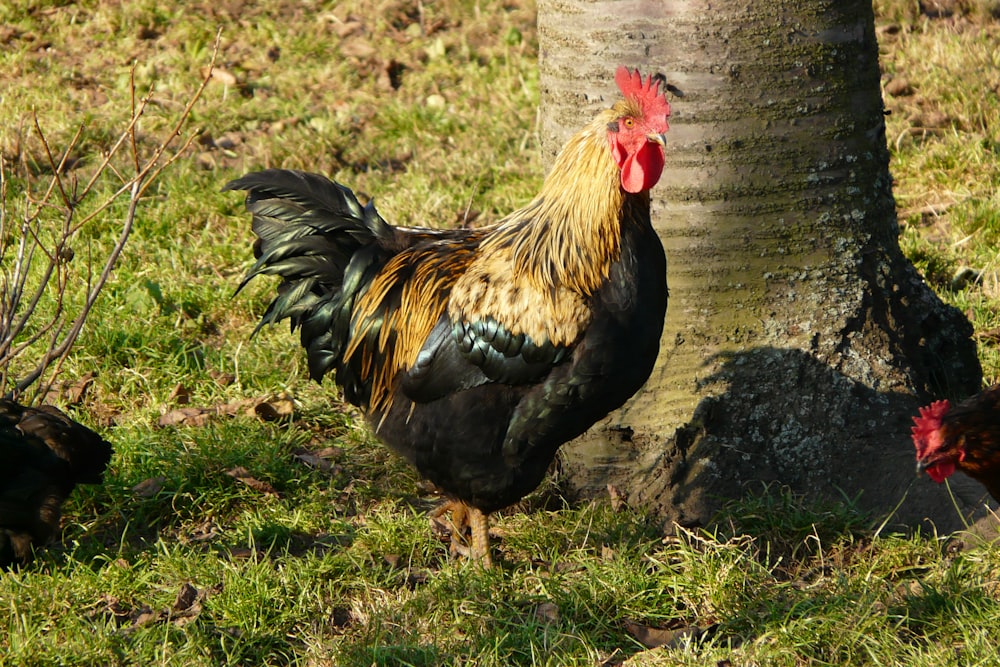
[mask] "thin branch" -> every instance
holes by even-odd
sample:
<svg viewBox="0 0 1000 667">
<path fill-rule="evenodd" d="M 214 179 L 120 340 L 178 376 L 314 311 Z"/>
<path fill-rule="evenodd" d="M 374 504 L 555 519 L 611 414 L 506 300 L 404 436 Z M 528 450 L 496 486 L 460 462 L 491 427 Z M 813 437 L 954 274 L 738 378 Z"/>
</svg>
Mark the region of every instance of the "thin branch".
<svg viewBox="0 0 1000 667">
<path fill-rule="evenodd" d="M 222 30 L 217 33 L 210 64 L 205 75 L 167 135 L 144 161 L 140 154 L 136 126 L 152 98 L 152 89 L 140 98 L 136 94 L 134 65 L 130 77 L 131 117 L 126 127 L 83 187 L 75 179 L 71 188 L 62 175 L 73 147 L 79 142 L 84 127 L 79 128 L 58 162 L 35 116 L 35 131 L 43 146 L 53 173 L 43 198 L 32 207 L 26 194 L 25 215 L 13 275 L 0 286 L 0 361 L 4 386 L 9 386 L 10 362 L 34 343 L 47 338 L 48 343 L 42 357 L 31 370 L 13 384 L 6 396 L 17 396 L 45 377 L 33 390 L 35 398 L 44 395 L 54 382 L 113 271 L 131 233 L 143 195 L 162 173 L 185 153 L 198 134 L 192 132 L 177 149 L 172 148 L 211 79 L 219 53 Z M 69 323 L 64 318 L 64 306 L 70 275 L 64 255 L 70 240 L 85 225 L 104 212 L 126 192 L 130 201 L 118 237 L 95 279 L 92 262 L 87 263 L 88 272 L 86 298 L 75 318 Z M 40 222 L 42 211 L 53 204 L 51 200 L 57 190 L 62 201 L 63 221 L 51 252 L 42 239 Z M 102 175 L 110 171 L 123 183 L 92 210 L 79 218 L 79 204 L 90 195 Z M 14 340 L 24 332 L 42 297 L 51 288 L 57 312 L 27 338 L 14 345 Z M 42 270 L 39 286 L 18 319 L 15 314 L 23 305 L 29 267 L 38 249 L 47 257 L 48 263 Z M 125 180 L 111 162 L 124 145 L 130 147 L 134 176 Z M 0 230 L 6 222 L 6 181 L 4 166 L 0 161 Z M 6 246 L 0 244 L 0 257 Z"/>
<path fill-rule="evenodd" d="M 97 281 L 91 288 L 84 305 L 61 342 L 55 345 L 50 345 L 50 352 L 36 368 L 15 385 L 14 393 L 18 394 L 22 392 L 42 375 L 53 359 L 60 360 L 68 353 L 83 327 L 85 321 L 110 275 L 131 232 L 139 201 L 139 180 L 133 182 L 128 212 L 118 240 L 108 257 Z M 47 390 L 54 377 L 43 388 Z"/>
</svg>

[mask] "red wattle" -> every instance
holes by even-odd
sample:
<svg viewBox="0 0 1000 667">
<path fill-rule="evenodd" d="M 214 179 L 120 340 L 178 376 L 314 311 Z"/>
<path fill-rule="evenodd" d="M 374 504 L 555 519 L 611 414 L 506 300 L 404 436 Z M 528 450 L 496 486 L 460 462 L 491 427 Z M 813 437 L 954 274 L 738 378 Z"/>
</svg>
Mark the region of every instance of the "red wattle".
<svg viewBox="0 0 1000 667">
<path fill-rule="evenodd" d="M 941 483 L 955 471 L 955 465 L 952 461 L 946 460 L 931 465 L 926 468 L 926 472 L 934 482 Z"/>
<path fill-rule="evenodd" d="M 621 181 L 622 188 L 629 193 L 637 193 L 651 188 L 660 178 L 665 162 L 662 148 L 657 144 L 646 142 L 633 154 L 629 155 L 622 166 Z"/>
</svg>

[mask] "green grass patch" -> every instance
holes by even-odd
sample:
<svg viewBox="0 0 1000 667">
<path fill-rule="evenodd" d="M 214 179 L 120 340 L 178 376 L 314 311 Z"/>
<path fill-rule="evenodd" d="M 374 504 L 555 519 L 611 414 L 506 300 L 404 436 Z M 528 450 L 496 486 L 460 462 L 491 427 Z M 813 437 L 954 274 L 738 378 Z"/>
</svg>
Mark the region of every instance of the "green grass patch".
<svg viewBox="0 0 1000 667">
<path fill-rule="evenodd" d="M 0 96 L 0 150 L 13 175 L 9 188 L 37 187 L 52 171 L 32 122 L 33 109 L 51 147 L 65 146 L 82 125 L 68 178 L 92 166 L 130 117 L 129 68 L 135 62 L 139 92 L 153 91 L 136 140 L 150 150 L 197 86 L 222 26 L 219 67 L 190 120 L 198 139 L 147 193 L 125 252 L 62 373 L 67 386 L 97 374 L 79 403 L 66 408 L 113 439 L 117 450 L 102 486 L 78 488 L 65 506 L 64 533 L 28 567 L 0 576 L 0 663 L 16 665 L 606 665 L 804 664 L 929 666 L 994 663 L 1000 638 L 1000 552 L 986 548 L 955 549 L 935 535 L 873 537 L 874 523 L 847 502 L 812 507 L 779 487 L 755 491 L 729 506 L 708 530 L 686 531 L 624 506 L 563 503 L 551 482 L 494 519 L 497 567 L 491 572 L 452 557 L 425 517 L 438 499 L 405 464 L 376 442 L 331 386 L 311 383 L 295 338 L 281 328 L 249 336 L 269 297 L 270 285 L 253 285 L 235 299 L 232 293 L 252 261 L 247 223 L 239 196 L 218 192 L 224 182 L 250 169 L 283 166 L 327 173 L 376 199 L 383 216 L 397 224 L 441 226 L 492 221 L 532 197 L 542 181 L 535 124 L 539 90 L 532 2 L 365 0 L 313 4 L 285 1 L 262 4 L 86 1 L 26 2 L 0 8 L 0 79 L 13 83 Z M 996 4 L 960 1 L 950 19 L 930 18 L 914 1 L 880 0 L 877 4 L 889 109 L 888 128 L 904 250 L 942 297 L 972 317 L 988 380 L 1000 378 L 1000 159 Z M 102 255 L 121 220 L 116 206 L 75 241 L 75 263 Z M 249 413 L 270 399 L 294 401 L 295 418 L 265 422 Z M 203 418 L 175 418 L 182 409 L 204 410 Z"/>
</svg>

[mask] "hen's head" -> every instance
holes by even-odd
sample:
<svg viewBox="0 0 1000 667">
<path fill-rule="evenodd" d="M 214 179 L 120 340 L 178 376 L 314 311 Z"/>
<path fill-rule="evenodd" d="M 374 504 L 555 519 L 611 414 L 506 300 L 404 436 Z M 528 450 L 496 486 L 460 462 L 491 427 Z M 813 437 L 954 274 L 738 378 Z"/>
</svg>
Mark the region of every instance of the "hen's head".
<svg viewBox="0 0 1000 667">
<path fill-rule="evenodd" d="M 947 400 L 941 400 L 919 409 L 919 416 L 913 417 L 912 438 L 915 445 L 918 471 L 925 471 L 935 481 L 939 483 L 955 472 L 957 463 L 965 459 L 965 450 L 957 443 L 949 442 L 943 436 L 942 419 L 951 407 Z"/>
<path fill-rule="evenodd" d="M 611 108 L 618 115 L 608 126 L 608 141 L 613 156 L 621 171 L 621 186 L 626 192 L 635 193 L 650 189 L 659 179 L 664 166 L 664 134 L 668 128 L 667 119 L 670 113 L 669 103 L 659 89 L 663 75 L 652 75 L 644 80 L 638 70 L 632 71 L 623 66 L 616 71 L 615 81 L 624 98 Z"/>
</svg>

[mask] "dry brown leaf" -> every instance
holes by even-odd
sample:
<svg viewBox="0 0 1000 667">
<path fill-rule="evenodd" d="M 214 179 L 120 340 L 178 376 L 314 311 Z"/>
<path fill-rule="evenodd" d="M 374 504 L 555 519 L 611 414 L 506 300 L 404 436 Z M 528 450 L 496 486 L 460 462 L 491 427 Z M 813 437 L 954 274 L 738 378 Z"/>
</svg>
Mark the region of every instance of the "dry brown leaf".
<svg viewBox="0 0 1000 667">
<path fill-rule="evenodd" d="M 153 610 L 147 605 L 142 605 L 138 610 L 134 610 L 131 615 L 131 622 L 132 626 L 141 626 L 150 624 L 159 620 L 163 614 Z"/>
<path fill-rule="evenodd" d="M 110 614 L 118 626 L 129 625 L 124 631 L 129 632 L 135 628 L 165 621 L 169 621 L 178 626 L 182 626 L 194 620 L 202 610 L 202 602 L 209 593 L 221 590 L 221 585 L 200 591 L 189 583 L 184 583 L 179 591 L 170 610 L 154 610 L 147 603 L 131 609 L 114 596 L 103 595 L 98 608 L 87 613 L 91 618 L 104 614 Z"/>
<path fill-rule="evenodd" d="M 890 80 L 883 86 L 886 93 L 894 97 L 910 96 L 914 93 L 914 89 L 910 83 L 906 78 L 898 77 Z"/>
<path fill-rule="evenodd" d="M 191 395 L 189 388 L 181 383 L 177 383 L 169 395 L 168 399 L 177 403 L 177 404 L 184 405 L 189 404 Z"/>
<path fill-rule="evenodd" d="M 161 426 L 187 425 L 192 426 L 200 426 L 205 424 L 208 420 L 210 416 L 210 411 L 204 408 L 194 407 L 185 407 L 172 410 L 166 413 L 159 418 L 157 424 Z"/>
<path fill-rule="evenodd" d="M 183 541 L 194 543 L 212 540 L 220 534 L 218 525 L 213 521 L 209 519 L 202 522 L 193 527 L 191 530 L 181 534 L 181 540 Z"/>
<path fill-rule="evenodd" d="M 539 622 L 547 624 L 559 622 L 560 616 L 559 606 L 549 600 L 538 605 L 535 610 L 535 617 Z"/>
<path fill-rule="evenodd" d="M 215 67 L 211 73 L 211 79 L 216 82 L 229 86 L 236 85 L 237 81 L 237 77 L 229 71 L 223 68 Z"/>
<path fill-rule="evenodd" d="M 183 611 L 191 608 L 197 600 L 199 592 L 194 586 L 189 583 L 184 583 L 178 593 L 172 606 L 172 611 L 175 612 Z"/>
<path fill-rule="evenodd" d="M 143 498 L 149 498 L 155 496 L 162 489 L 163 485 L 166 480 L 166 476 L 156 476 L 158 477 L 148 478 L 132 487 L 132 492 L 137 496 Z"/>
<path fill-rule="evenodd" d="M 227 471 L 226 474 L 241 482 L 252 489 L 267 495 L 278 495 L 277 491 L 268 483 L 257 479 L 251 475 L 247 469 L 241 466 L 238 466 Z"/>
<path fill-rule="evenodd" d="M 293 455 L 295 458 L 301 461 L 310 467 L 317 469 L 323 472 L 330 472 L 333 470 L 333 466 L 330 462 L 319 456 L 308 452 L 304 452 Z"/>
<path fill-rule="evenodd" d="M 326 459 L 338 459 L 343 453 L 342 448 L 334 446 L 329 446 L 315 451 L 314 454 L 319 457 Z"/>
<path fill-rule="evenodd" d="M 235 382 L 236 378 L 234 374 L 224 372 L 213 369 L 208 371 L 208 375 L 214 379 L 217 384 L 224 387 L 229 386 Z"/>
<path fill-rule="evenodd" d="M 273 400 L 261 402 L 254 406 L 254 413 L 260 418 L 265 421 L 277 421 L 291 418 L 294 412 L 294 403 L 291 399 L 283 398 L 279 398 Z"/>
<path fill-rule="evenodd" d="M 96 375 L 92 372 L 89 372 L 70 385 L 64 382 L 58 382 L 53 384 L 46 393 L 43 402 L 48 403 L 54 403 L 62 401 L 69 405 L 78 405 L 83 402 L 87 392 L 94 381 Z"/>
<path fill-rule="evenodd" d="M 364 24 L 357 20 L 348 19 L 346 22 L 334 23 L 333 28 L 332 28 L 336 35 L 342 39 L 364 31 Z"/>
<path fill-rule="evenodd" d="M 253 407 L 260 399 L 238 399 L 215 407 L 217 414 L 224 416 L 235 416 L 241 414 L 245 414 L 252 417 L 254 413 Z"/>
<path fill-rule="evenodd" d="M 339 49 L 342 55 L 346 57 L 364 61 L 369 59 L 375 56 L 376 50 L 366 38 L 354 37 L 341 43 Z"/>
<path fill-rule="evenodd" d="M 623 495 L 613 484 L 609 483 L 607 485 L 607 490 L 609 494 L 611 508 L 615 513 L 627 506 Z"/>
<path fill-rule="evenodd" d="M 119 627 L 129 621 L 131 614 L 131 609 L 122 603 L 117 597 L 106 594 L 102 594 L 98 606 L 88 611 L 85 615 L 89 618 L 95 618 L 106 614 L 111 616 Z"/>
<path fill-rule="evenodd" d="M 178 627 L 185 625 L 196 619 L 202 609 L 201 601 L 204 597 L 204 593 L 198 591 L 194 586 L 188 583 L 182 585 L 169 612 L 168 616 L 171 622 Z"/>
<path fill-rule="evenodd" d="M 258 555 L 258 552 L 252 549 L 244 547 L 234 547 L 229 550 L 231 558 L 241 560 L 253 558 Z"/>
<path fill-rule="evenodd" d="M 96 375 L 92 372 L 88 372 L 75 383 L 66 388 L 66 399 L 68 404 L 72 405 L 76 405 L 82 402 L 88 389 L 94 381 Z"/>
<path fill-rule="evenodd" d="M 253 406 L 260 402 L 259 399 L 238 399 L 227 403 L 211 407 L 186 406 L 169 411 L 160 417 L 158 421 L 158 426 L 174 426 L 178 425 L 191 426 L 201 426 L 214 416 L 234 416 L 245 413 L 251 416 L 256 414 Z"/>
<path fill-rule="evenodd" d="M 648 648 L 655 648 L 661 646 L 673 646 L 689 637 L 694 638 L 700 637 L 704 630 L 697 626 L 681 626 L 674 628 L 660 628 L 647 626 L 628 620 L 624 621 L 626 629 L 635 639 Z"/>
</svg>

